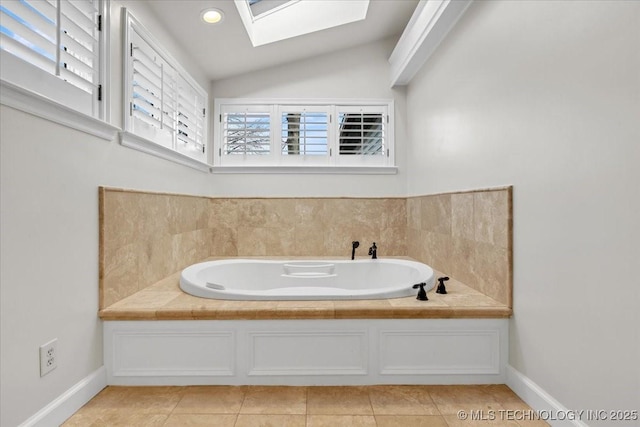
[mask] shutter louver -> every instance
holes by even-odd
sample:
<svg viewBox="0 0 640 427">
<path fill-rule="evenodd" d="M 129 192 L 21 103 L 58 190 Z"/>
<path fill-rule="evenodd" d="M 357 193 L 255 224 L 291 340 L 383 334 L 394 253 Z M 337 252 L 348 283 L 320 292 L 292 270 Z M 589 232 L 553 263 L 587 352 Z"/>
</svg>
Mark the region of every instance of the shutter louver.
<svg viewBox="0 0 640 427">
<path fill-rule="evenodd" d="M 57 36 L 56 9 L 55 2 L 50 3 L 46 1 L 33 2 L 19 1 L 10 1 L 0 4 L 1 18 L 0 23 L 1 45 L 2 49 L 51 74 L 56 75 L 56 54 Z"/>
<path fill-rule="evenodd" d="M 132 87 L 131 94 L 131 111 L 133 122 L 134 132 L 139 135 L 169 148 L 173 148 L 172 137 L 175 119 L 175 73 L 155 52 L 147 42 L 134 31 L 131 40 L 131 55 L 132 69 L 131 83 Z"/>
<path fill-rule="evenodd" d="M 223 153 L 227 155 L 242 154 L 254 155 L 255 154 L 262 155 L 270 153 L 271 121 L 271 116 L 269 110 L 263 111 L 249 111 L 225 112 L 223 115 Z"/>
<path fill-rule="evenodd" d="M 178 144 L 177 149 L 184 154 L 204 160 L 206 157 L 204 147 L 204 135 L 205 119 L 204 114 L 205 102 L 204 97 L 199 94 L 185 79 L 180 76 L 178 80 L 177 120 L 177 136 Z"/>
<path fill-rule="evenodd" d="M 339 155 L 385 155 L 385 113 L 381 112 L 345 112 L 343 111 L 338 113 L 339 127 Z"/>
<path fill-rule="evenodd" d="M 60 17 L 61 21 L 60 30 L 60 70 L 59 75 L 66 80 L 88 93 L 94 93 L 98 85 L 97 73 L 99 32 L 98 27 L 98 13 L 97 2 L 91 1 L 78 1 L 60 0 Z"/>
</svg>

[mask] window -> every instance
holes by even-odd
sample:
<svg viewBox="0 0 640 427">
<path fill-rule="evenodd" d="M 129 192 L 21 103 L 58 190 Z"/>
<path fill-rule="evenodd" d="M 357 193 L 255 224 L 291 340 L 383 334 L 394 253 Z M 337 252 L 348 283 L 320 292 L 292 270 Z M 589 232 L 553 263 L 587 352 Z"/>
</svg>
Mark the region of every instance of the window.
<svg viewBox="0 0 640 427">
<path fill-rule="evenodd" d="M 208 171 L 206 141 L 206 115 L 207 94 L 153 38 L 149 32 L 125 9 L 123 13 L 126 24 L 126 35 L 124 43 L 125 85 L 124 131 L 122 138 L 122 144 L 131 147 L 199 169 Z"/>
<path fill-rule="evenodd" d="M 2 70 L 2 80 L 92 117 L 103 119 L 107 109 L 102 101 L 104 70 L 104 61 L 106 37 L 102 32 L 104 11 L 108 1 L 96 0 L 11 0 L 0 3 L 0 42 Z"/>
<path fill-rule="evenodd" d="M 237 99 L 220 99 L 215 102 L 216 116 L 214 165 L 220 173 L 226 168 L 230 171 L 236 171 L 246 166 L 246 171 L 285 168 L 296 168 L 300 171 L 305 168 L 343 171 L 347 169 L 367 173 L 395 173 L 393 150 L 393 102 L 388 100 L 358 101 L 341 100 L 334 102 L 322 102 L 310 100 L 292 102 L 288 100 L 276 101 Z"/>
</svg>

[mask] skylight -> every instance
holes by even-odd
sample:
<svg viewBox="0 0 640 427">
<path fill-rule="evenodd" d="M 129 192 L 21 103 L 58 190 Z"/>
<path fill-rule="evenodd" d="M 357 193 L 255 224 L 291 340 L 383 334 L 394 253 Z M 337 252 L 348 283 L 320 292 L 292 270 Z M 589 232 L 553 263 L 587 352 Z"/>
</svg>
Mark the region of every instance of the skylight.
<svg viewBox="0 0 640 427">
<path fill-rule="evenodd" d="M 358 21 L 365 19 L 368 10 L 369 0 L 353 0 L 349 1 L 339 0 L 234 0 L 245 27 L 253 45 L 255 47 Z"/>
</svg>

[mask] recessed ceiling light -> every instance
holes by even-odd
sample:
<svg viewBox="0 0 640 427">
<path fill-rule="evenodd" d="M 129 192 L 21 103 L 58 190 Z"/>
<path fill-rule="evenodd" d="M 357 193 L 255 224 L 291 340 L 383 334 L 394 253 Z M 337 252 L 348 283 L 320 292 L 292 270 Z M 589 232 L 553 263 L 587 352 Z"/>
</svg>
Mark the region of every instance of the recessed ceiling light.
<svg viewBox="0 0 640 427">
<path fill-rule="evenodd" d="M 211 8 L 203 11 L 202 10 L 201 16 L 203 21 L 210 24 L 213 24 L 221 22 L 223 18 L 223 13 L 220 9 Z"/>
</svg>

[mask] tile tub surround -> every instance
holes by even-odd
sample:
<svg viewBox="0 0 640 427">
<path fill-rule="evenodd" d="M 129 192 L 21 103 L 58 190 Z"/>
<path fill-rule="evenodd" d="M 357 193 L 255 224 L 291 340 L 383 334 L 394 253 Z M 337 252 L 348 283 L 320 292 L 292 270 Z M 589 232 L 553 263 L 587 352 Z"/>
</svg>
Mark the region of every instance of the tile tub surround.
<svg viewBox="0 0 640 427">
<path fill-rule="evenodd" d="M 408 255 L 452 276 L 495 300 L 512 308 L 512 273 L 513 269 L 512 254 L 512 187 L 414 197 L 407 198 L 407 231 L 408 237 Z"/>
<path fill-rule="evenodd" d="M 511 284 L 511 187 L 444 195 L 403 198 L 217 198 L 149 192 L 99 187 L 100 235 L 100 310 L 108 307 L 207 257 L 272 257 L 276 256 L 349 257 L 352 239 L 361 241 L 357 254 L 363 257 L 372 241 L 377 243 L 379 256 L 409 256 L 457 278 L 502 304 L 510 306 Z"/>
<path fill-rule="evenodd" d="M 511 308 L 477 291 L 454 279 L 447 282 L 447 295 L 435 294 L 435 287 L 427 294 L 430 301 L 419 301 L 413 296 L 402 298 L 375 300 L 311 301 L 232 301 L 201 298 L 186 294 L 179 287 L 180 271 L 100 311 L 99 315 L 104 320 L 248 320 L 303 319 L 368 319 L 437 318 L 509 318 L 512 313 Z M 436 271 L 438 276 L 443 275 Z"/>
</svg>

